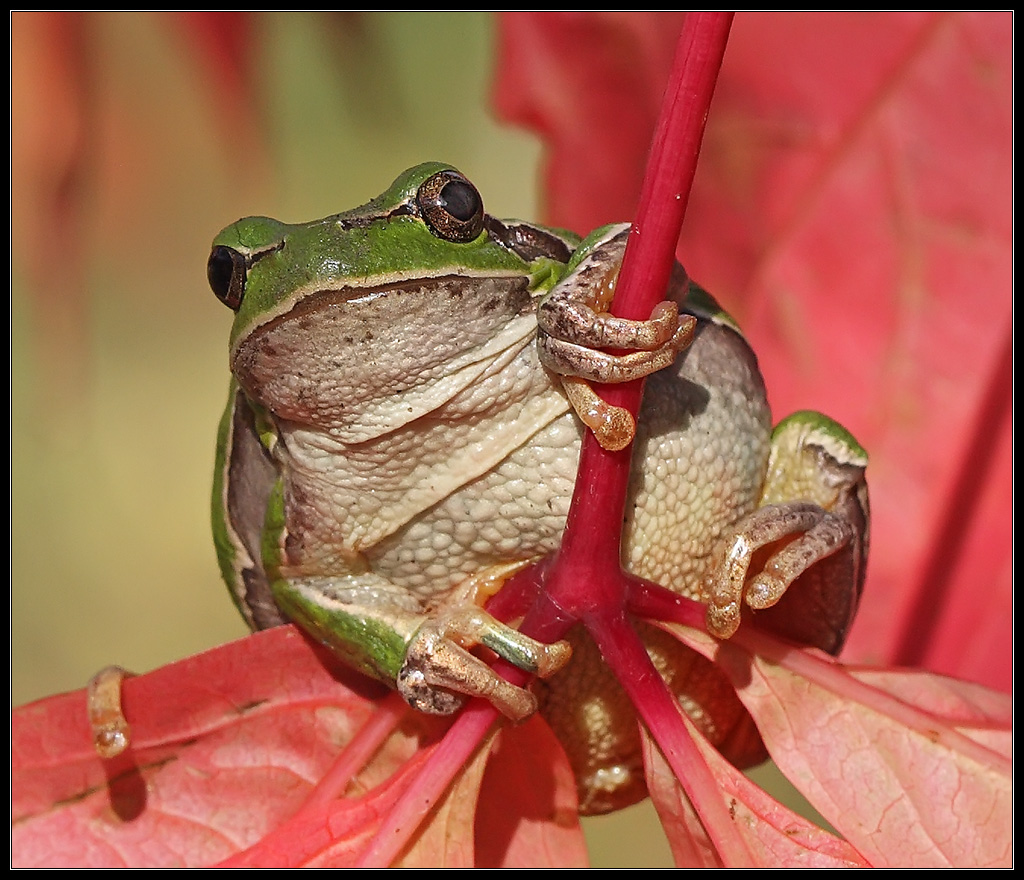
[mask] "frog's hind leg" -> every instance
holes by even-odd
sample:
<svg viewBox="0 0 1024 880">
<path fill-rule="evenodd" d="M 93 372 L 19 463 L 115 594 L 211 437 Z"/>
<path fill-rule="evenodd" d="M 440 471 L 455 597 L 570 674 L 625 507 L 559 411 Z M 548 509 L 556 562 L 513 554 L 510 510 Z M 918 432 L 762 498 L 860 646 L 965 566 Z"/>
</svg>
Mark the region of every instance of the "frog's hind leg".
<svg viewBox="0 0 1024 880">
<path fill-rule="evenodd" d="M 552 674 L 567 663 L 572 653 L 567 641 L 545 644 L 534 640 L 492 617 L 478 604 L 499 588 L 509 574 L 525 565 L 521 562 L 494 567 L 467 579 L 436 607 L 427 611 L 412 594 L 369 572 L 340 577 L 277 578 L 272 584 L 277 605 L 290 618 L 356 668 L 397 688 L 414 708 L 433 714 L 453 714 L 464 702 L 463 695 L 484 697 L 509 718 L 520 720 L 536 711 L 536 700 L 529 691 L 512 685 L 468 650 L 483 645 L 522 670 L 544 677 Z"/>
</svg>

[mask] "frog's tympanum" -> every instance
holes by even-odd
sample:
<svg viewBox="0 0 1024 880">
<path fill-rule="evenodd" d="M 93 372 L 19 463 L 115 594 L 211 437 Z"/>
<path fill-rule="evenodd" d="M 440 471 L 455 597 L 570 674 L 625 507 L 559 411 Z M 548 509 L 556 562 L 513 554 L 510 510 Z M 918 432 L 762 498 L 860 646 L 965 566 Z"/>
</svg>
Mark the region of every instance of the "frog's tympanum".
<svg viewBox="0 0 1024 880">
<path fill-rule="evenodd" d="M 224 229 L 214 241 L 207 272 L 215 294 L 236 313 L 230 337 L 231 390 L 220 428 L 212 522 L 222 572 L 242 613 L 254 629 L 293 621 L 353 666 L 397 688 L 414 708 L 450 714 L 470 695 L 485 698 L 513 720 L 540 708 L 564 744 L 579 781 L 582 810 L 595 813 L 627 804 L 645 794 L 634 712 L 588 639 L 574 630 L 569 643 L 540 644 L 490 616 L 482 607 L 488 592 L 510 572 L 557 549 L 573 490 L 582 434 L 592 429 L 609 449 L 635 442 L 623 542 L 625 568 L 706 604 L 709 631 L 726 639 L 755 608 L 759 624 L 801 642 L 838 652 L 857 607 L 867 550 L 866 454 L 848 432 L 824 416 L 804 411 L 773 428 L 756 357 L 732 321 L 679 270 L 665 300 L 644 322 L 617 319 L 606 312 L 629 226 L 604 227 L 582 240 L 567 232 L 487 216 L 477 189 L 452 167 L 430 162 L 403 173 L 386 192 L 360 208 L 295 226 L 262 217 L 248 217 Z M 651 654 L 688 712 L 727 755 L 742 764 L 762 754 L 735 696 L 711 665 L 653 626 L 644 636 Z M 603 403 L 591 384 L 629 380 L 648 376 L 639 420 Z M 540 678 L 532 691 L 510 685 L 470 651 L 479 644 Z M 800 615 L 776 604 L 787 589 L 800 595 Z"/>
</svg>

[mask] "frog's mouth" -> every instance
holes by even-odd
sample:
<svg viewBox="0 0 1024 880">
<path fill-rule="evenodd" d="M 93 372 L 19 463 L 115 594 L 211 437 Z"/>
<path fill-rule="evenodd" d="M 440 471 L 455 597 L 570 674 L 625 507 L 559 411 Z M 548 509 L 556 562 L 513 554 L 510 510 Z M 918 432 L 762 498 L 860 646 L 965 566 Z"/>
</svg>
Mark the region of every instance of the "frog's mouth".
<svg viewBox="0 0 1024 880">
<path fill-rule="evenodd" d="M 497 356 L 532 342 L 536 326 L 532 296 L 525 276 L 473 277 L 450 275 L 367 288 L 324 290 L 303 296 L 290 310 L 254 328 L 240 340 L 232 354 L 232 371 L 249 396 L 283 419 L 328 430 L 346 430 L 385 404 L 393 406 L 417 397 L 417 411 L 429 400 L 435 409 L 466 385 L 467 370 L 483 371 Z"/>
</svg>

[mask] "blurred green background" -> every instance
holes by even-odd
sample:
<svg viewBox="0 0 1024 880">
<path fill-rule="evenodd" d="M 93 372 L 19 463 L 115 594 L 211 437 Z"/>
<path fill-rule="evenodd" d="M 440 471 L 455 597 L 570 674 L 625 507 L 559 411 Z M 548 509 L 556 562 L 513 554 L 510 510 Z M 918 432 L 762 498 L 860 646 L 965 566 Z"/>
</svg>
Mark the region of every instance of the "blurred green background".
<svg viewBox="0 0 1024 880">
<path fill-rule="evenodd" d="M 69 111 L 78 174 L 71 217 L 59 151 L 63 108 L 52 78 L 68 60 L 65 48 L 51 41 L 64 25 L 35 12 L 12 15 L 12 705 L 79 688 L 101 667 L 115 663 L 140 673 L 245 635 L 245 629 L 219 579 L 208 527 L 208 499 L 217 422 L 226 398 L 229 313 L 212 295 L 204 277 L 209 243 L 219 229 L 241 216 L 259 213 L 299 222 L 350 208 L 381 192 L 400 170 L 428 158 L 453 162 L 477 183 L 491 213 L 536 218 L 539 142 L 521 131 L 498 125 L 488 113 L 495 22 L 488 13 L 263 14 L 255 22 L 256 63 L 250 84 L 262 104 L 246 109 L 197 62 L 185 22 L 165 13 L 84 13 L 71 44 L 82 50 L 81 67 L 70 71 L 82 105 Z M 642 867 L 671 866 L 667 845 L 650 804 L 586 823 L 595 865 Z"/>
<path fill-rule="evenodd" d="M 191 56 L 180 23 L 156 13 L 97 13 L 84 17 L 89 56 L 84 183 L 80 187 L 84 214 L 77 237 L 82 250 L 80 280 L 70 277 L 60 252 L 77 246 L 57 229 L 52 237 L 23 221 L 13 229 L 12 356 L 12 696 L 15 704 L 82 686 L 93 670 L 113 662 L 141 672 L 244 634 L 245 630 L 219 580 L 209 532 L 208 502 L 216 429 L 228 386 L 227 337 L 232 315 L 211 294 L 204 273 L 210 242 L 220 228 L 247 214 L 264 214 L 290 221 L 309 220 L 358 205 L 383 190 L 403 168 L 431 157 L 453 162 L 470 174 L 496 214 L 531 216 L 537 212 L 534 188 L 539 145 L 527 134 L 498 126 L 487 113 L 492 22 L 486 14 L 379 14 L 355 18 L 273 13 L 257 17 L 258 93 L 266 99 L 250 129 L 225 130 L 239 110 L 226 105 Z M 463 47 L 459 55 L 436 49 L 456 27 Z M 33 197 L 24 178 L 18 196 Z"/>
</svg>

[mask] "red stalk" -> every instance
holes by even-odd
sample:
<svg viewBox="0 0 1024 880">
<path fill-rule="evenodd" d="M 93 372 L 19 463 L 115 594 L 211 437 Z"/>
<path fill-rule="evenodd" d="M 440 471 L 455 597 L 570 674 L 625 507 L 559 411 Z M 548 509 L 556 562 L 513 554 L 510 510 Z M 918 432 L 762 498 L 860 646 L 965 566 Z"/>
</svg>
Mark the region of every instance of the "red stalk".
<svg viewBox="0 0 1024 880">
<path fill-rule="evenodd" d="M 627 245 L 611 311 L 622 317 L 645 319 L 665 295 L 710 105 L 733 15 L 719 12 L 695 12 L 685 18 L 643 185 L 637 214 Z M 593 610 L 625 607 L 628 578 L 621 572 L 619 540 L 631 461 L 631 447 L 615 452 L 603 450 L 589 431 L 584 438 L 577 482 L 561 548 L 544 584 L 549 600 L 573 617 L 583 618 Z M 642 381 L 602 387 L 602 395 L 611 403 L 637 414 L 642 392 Z M 522 629 L 534 636 L 535 623 L 529 615 Z"/>
<path fill-rule="evenodd" d="M 621 526 L 630 473 L 631 449 L 607 452 L 589 432 L 584 437 L 576 486 L 560 550 L 545 578 L 544 598 L 523 621 L 523 632 L 550 639 L 552 606 L 582 621 L 627 692 L 701 818 L 707 832 L 727 867 L 754 863 L 752 856 L 725 808 L 713 776 L 687 731 L 677 702 L 657 672 L 625 614 L 632 593 L 653 601 L 657 589 L 621 570 Z M 683 27 L 645 177 L 638 212 L 629 238 L 612 308 L 618 316 L 643 320 L 665 296 L 711 100 L 732 20 L 732 13 L 689 13 Z M 606 400 L 637 414 L 642 393 L 642 381 L 601 389 Z"/>
<path fill-rule="evenodd" d="M 603 656 L 615 672 L 618 678 L 699 815 L 706 831 L 726 868 L 754 866 L 756 861 L 730 815 L 713 772 L 705 761 L 684 722 L 680 706 L 659 675 L 637 633 L 623 616 L 609 617 L 590 630 Z"/>
<path fill-rule="evenodd" d="M 443 796 L 462 767 L 466 766 L 479 744 L 483 742 L 498 715 L 497 711 L 489 704 L 480 700 L 474 700 L 463 709 L 450 730 L 438 744 L 413 784 L 409 786 L 386 816 L 354 867 L 388 867 L 401 853 L 419 826 Z"/>
</svg>

